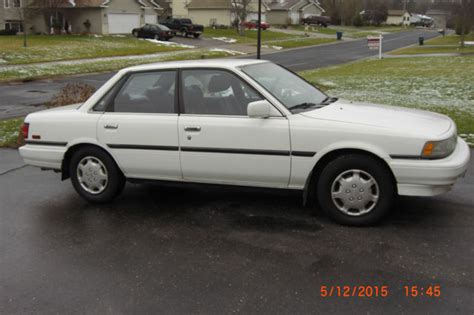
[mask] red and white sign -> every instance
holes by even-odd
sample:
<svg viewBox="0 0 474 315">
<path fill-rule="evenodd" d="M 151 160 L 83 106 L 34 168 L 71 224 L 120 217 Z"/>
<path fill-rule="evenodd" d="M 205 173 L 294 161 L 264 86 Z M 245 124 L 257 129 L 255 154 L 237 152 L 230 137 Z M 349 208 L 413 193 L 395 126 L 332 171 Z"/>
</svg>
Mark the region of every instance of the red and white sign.
<svg viewBox="0 0 474 315">
<path fill-rule="evenodd" d="M 369 49 L 377 49 L 379 48 L 380 44 L 382 38 L 380 37 L 375 37 L 369 36 L 367 37 L 368 45 Z"/>
<path fill-rule="evenodd" d="M 382 35 L 380 35 L 376 37 L 374 36 L 368 36 L 367 39 L 369 49 L 374 50 L 378 49 L 379 51 L 379 59 L 382 59 L 382 42 L 383 38 Z"/>
</svg>

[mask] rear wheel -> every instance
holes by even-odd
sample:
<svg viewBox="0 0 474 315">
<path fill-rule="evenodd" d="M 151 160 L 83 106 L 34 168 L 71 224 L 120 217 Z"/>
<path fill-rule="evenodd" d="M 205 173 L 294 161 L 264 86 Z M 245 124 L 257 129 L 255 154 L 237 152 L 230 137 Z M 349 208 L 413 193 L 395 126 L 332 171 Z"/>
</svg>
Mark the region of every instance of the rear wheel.
<svg viewBox="0 0 474 315">
<path fill-rule="evenodd" d="M 137 38 L 138 36 L 138 32 L 137 31 L 133 31 L 132 34 L 133 36 Z"/>
<path fill-rule="evenodd" d="M 154 34 L 154 39 L 157 40 L 161 40 L 158 34 L 156 34 L 155 36 Z"/>
<path fill-rule="evenodd" d="M 199 38 L 200 36 L 200 34 L 193 34 L 194 38 Z"/>
<path fill-rule="evenodd" d="M 374 224 L 383 218 L 390 210 L 394 202 L 396 193 L 395 184 L 391 173 L 383 163 L 375 158 L 359 154 L 350 154 L 339 157 L 332 161 L 324 168 L 319 177 L 316 190 L 319 203 L 321 207 L 328 215 L 332 219 L 341 224 L 358 226 Z"/>
<path fill-rule="evenodd" d="M 97 203 L 104 203 L 113 200 L 123 189 L 125 182 L 124 176 L 118 168 L 114 160 L 105 152 L 99 148 L 91 147 L 84 147 L 75 152 L 72 156 L 69 171 L 73 186 L 80 196 L 90 202 Z"/>
</svg>

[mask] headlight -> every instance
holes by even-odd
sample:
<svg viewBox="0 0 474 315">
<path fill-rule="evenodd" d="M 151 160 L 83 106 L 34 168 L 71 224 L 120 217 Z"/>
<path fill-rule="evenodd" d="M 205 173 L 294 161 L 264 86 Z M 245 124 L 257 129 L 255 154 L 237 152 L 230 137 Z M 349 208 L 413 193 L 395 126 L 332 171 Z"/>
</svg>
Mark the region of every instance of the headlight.
<svg viewBox="0 0 474 315">
<path fill-rule="evenodd" d="M 449 138 L 444 140 L 438 141 L 428 141 L 424 146 L 422 152 L 422 157 L 429 159 L 438 159 L 446 157 L 450 155 L 454 150 L 457 144 L 457 135 L 456 133 Z"/>
</svg>

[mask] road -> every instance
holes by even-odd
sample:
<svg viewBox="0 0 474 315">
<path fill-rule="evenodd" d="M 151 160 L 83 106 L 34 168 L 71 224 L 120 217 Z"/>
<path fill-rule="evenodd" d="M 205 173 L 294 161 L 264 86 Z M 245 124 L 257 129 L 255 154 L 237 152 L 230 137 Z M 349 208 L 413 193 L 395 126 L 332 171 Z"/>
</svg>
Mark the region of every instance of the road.
<svg viewBox="0 0 474 315">
<path fill-rule="evenodd" d="M 127 184 L 123 194 L 111 205 L 91 206 L 77 196 L 69 181 L 61 182 L 59 175 L 23 166 L 15 150 L 0 150 L 1 167 L 0 186 L 0 314 L 51 313 L 69 314 L 176 313 L 227 314 L 237 312 L 248 314 L 304 314 L 308 313 L 395 314 L 405 313 L 470 314 L 474 312 L 474 179 L 474 164 L 472 160 L 467 176 L 459 181 L 451 193 L 431 198 L 401 198 L 390 217 L 380 226 L 368 228 L 351 228 L 335 225 L 321 215 L 301 206 L 300 193 L 231 188 L 183 188 L 148 185 Z M 389 296 L 384 298 L 338 297 L 322 298 L 319 291 L 324 286 L 387 285 Z M 405 285 L 426 289 L 430 285 L 441 285 L 441 297 L 405 297 Z"/>
<path fill-rule="evenodd" d="M 80 75 L 62 78 L 21 83 L 0 85 L 0 119 L 22 116 L 30 112 L 43 109 L 40 104 L 48 101 L 68 83 L 84 82 L 98 88 L 115 73 Z M 312 47 L 283 51 L 264 55 L 263 58 L 283 65 L 297 71 L 339 64 L 376 55 L 378 51 L 368 50 L 365 38 L 360 40 L 346 41 L 335 44 Z M 434 31 L 420 30 L 397 33 L 385 35 L 383 52 L 387 52 L 398 48 L 417 43 L 419 37 L 423 36 L 427 39 L 440 35 Z M 177 40 L 184 41 L 188 44 L 192 42 L 202 45 L 218 45 L 224 43 L 217 41 L 182 39 Z"/>
</svg>

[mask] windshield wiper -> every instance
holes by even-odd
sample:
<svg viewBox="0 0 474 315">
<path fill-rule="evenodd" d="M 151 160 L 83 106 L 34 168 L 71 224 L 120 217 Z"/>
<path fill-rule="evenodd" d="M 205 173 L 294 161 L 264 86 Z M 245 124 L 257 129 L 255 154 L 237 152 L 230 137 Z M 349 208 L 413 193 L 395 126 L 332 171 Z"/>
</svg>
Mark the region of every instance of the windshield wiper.
<svg viewBox="0 0 474 315">
<path fill-rule="evenodd" d="M 327 97 L 319 104 L 322 105 L 327 105 L 332 103 L 338 100 L 338 98 L 332 97 Z"/>
<path fill-rule="evenodd" d="M 300 109 L 305 109 L 310 107 L 319 106 L 319 104 L 312 103 L 306 102 L 304 103 L 298 104 L 290 107 L 287 109 L 291 110 Z"/>
</svg>

